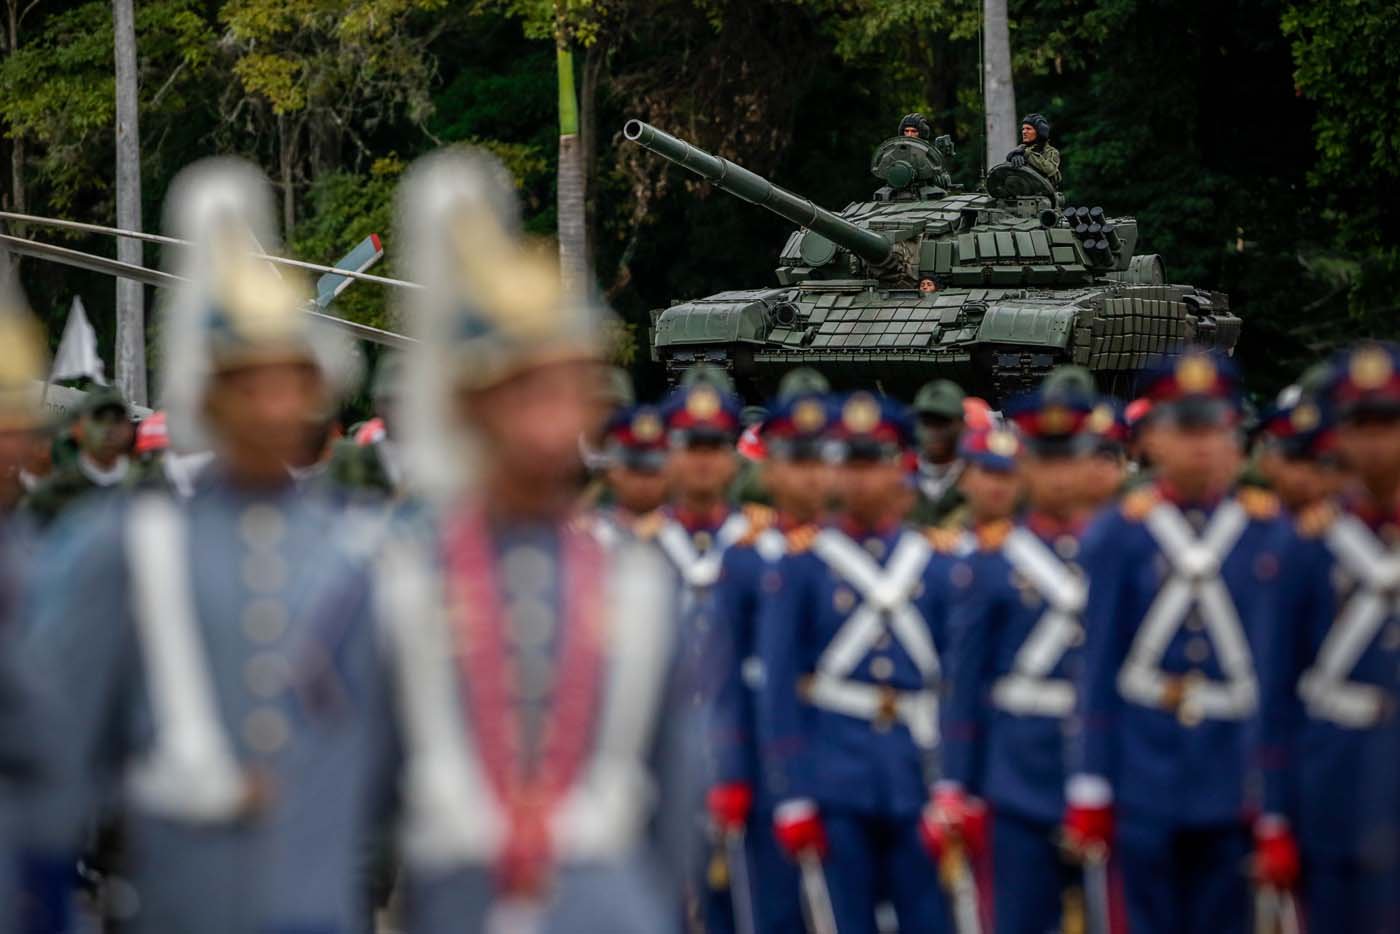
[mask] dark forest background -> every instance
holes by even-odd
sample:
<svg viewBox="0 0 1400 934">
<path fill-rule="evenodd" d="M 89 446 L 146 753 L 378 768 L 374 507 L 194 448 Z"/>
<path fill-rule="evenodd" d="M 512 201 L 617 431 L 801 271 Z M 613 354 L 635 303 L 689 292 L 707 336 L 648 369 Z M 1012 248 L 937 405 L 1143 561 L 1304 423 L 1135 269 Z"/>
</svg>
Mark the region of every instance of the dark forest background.
<svg viewBox="0 0 1400 934">
<path fill-rule="evenodd" d="M 626 117 L 646 119 L 834 208 L 869 196 L 868 153 L 908 111 L 921 110 L 958 144 L 955 178 L 972 184 L 982 164 L 976 0 L 250 0 L 137 0 L 145 227 L 157 230 L 165 188 L 179 167 L 203 155 L 237 151 L 260 162 L 279 186 L 291 253 L 329 263 L 370 232 L 383 232 L 389 256 L 375 272 L 394 274 L 391 198 L 399 175 L 414 156 L 442 144 L 466 140 L 496 150 L 517 177 L 531 232 L 553 234 L 559 121 L 555 39 L 564 34 L 575 49 L 592 257 L 599 287 L 642 343 L 630 361 L 644 387 L 659 387 L 644 350 L 647 311 L 669 300 L 770 283 L 786 222 L 695 182 L 619 138 Z M 1392 336 L 1400 303 L 1400 4 L 1383 0 L 1010 0 L 1017 107 L 1049 114 L 1062 153 L 1068 199 L 1140 218 L 1143 250 L 1164 255 L 1170 279 L 1225 290 L 1247 322 L 1239 353 L 1256 393 L 1270 393 L 1335 344 L 1360 335 Z M 104 0 L 0 0 L 7 20 L 0 24 L 0 198 L 13 209 L 103 223 L 114 222 L 112 17 Z M 111 368 L 114 299 L 112 280 L 26 259 L 22 278 L 55 342 L 72 295 L 82 295 Z M 393 323 L 383 290 L 360 283 L 343 295 L 340 312 L 373 323 Z M 111 241 L 43 232 L 43 238 L 114 256 Z"/>
</svg>

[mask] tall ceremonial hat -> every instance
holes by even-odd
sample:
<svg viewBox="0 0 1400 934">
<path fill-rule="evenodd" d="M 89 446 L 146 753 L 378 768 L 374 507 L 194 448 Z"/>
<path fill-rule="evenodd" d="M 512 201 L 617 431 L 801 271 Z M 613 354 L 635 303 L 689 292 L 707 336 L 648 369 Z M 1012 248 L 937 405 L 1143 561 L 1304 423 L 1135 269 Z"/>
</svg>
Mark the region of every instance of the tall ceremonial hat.
<svg viewBox="0 0 1400 934">
<path fill-rule="evenodd" d="M 1022 452 L 1022 446 L 1017 433 L 1009 427 L 992 426 L 964 432 L 958 442 L 958 456 L 964 461 L 993 472 L 1008 473 L 1016 469 L 1018 458 Z"/>
<path fill-rule="evenodd" d="M 278 267 L 255 254 L 275 253 L 280 246 L 270 185 L 261 171 L 245 160 L 223 157 L 201 161 L 184 169 L 170 186 L 165 205 L 165 228 L 172 236 L 188 241 L 188 246 L 166 247 L 166 268 L 186 280 L 171 292 L 163 316 L 165 378 L 163 396 L 172 446 L 184 449 L 209 447 L 213 439 L 202 415 L 210 380 L 220 373 L 274 362 L 305 362 L 319 369 L 333 391 L 346 392 L 359 381 L 360 367 L 355 347 L 306 313 L 311 296 L 310 286 L 296 270 Z"/>
<path fill-rule="evenodd" d="M 1007 403 L 1005 413 L 1018 432 L 1028 453 L 1038 457 L 1074 457 L 1093 452 L 1098 440 L 1090 430 L 1090 417 L 1098 400 L 1093 390 L 1092 377 L 1077 372 L 1079 368 L 1064 368 L 1051 373 L 1037 389 L 1014 398 Z"/>
<path fill-rule="evenodd" d="M 1156 424 L 1169 423 L 1182 427 L 1219 427 L 1236 425 L 1239 421 L 1243 404 L 1242 387 L 1239 370 L 1230 358 L 1222 354 L 1202 349 L 1192 349 L 1178 357 L 1167 359 L 1163 364 L 1149 372 L 1143 386 L 1142 395 L 1151 402 L 1149 421 Z"/>
<path fill-rule="evenodd" d="M 47 374 L 46 344 L 41 327 L 28 308 L 7 255 L 0 250 L 0 430 L 29 430 L 41 427 L 42 419 L 39 401 L 41 386 Z"/>
<path fill-rule="evenodd" d="M 470 481 L 477 453 L 473 429 L 456 415 L 458 394 L 483 392 L 538 367 L 570 361 L 599 361 L 602 311 L 587 295 L 569 294 L 562 286 L 556 250 L 546 244 L 529 244 L 522 238 L 514 182 L 501 162 L 483 150 L 452 146 L 421 158 L 407 172 L 396 196 L 396 243 L 410 279 L 422 287 L 401 293 L 400 317 L 417 341 L 406 360 L 403 420 L 407 464 L 417 487 L 430 496 L 453 497 Z"/>
<path fill-rule="evenodd" d="M 1324 395 L 1335 408 L 1337 418 L 1344 422 L 1363 418 L 1400 419 L 1400 346 L 1389 342 L 1368 341 L 1343 350 L 1331 359 Z"/>
<path fill-rule="evenodd" d="M 835 417 L 830 434 L 841 460 L 885 460 L 900 457 L 912 449 L 915 442 L 913 419 L 909 408 L 889 397 L 876 395 L 867 391 L 857 391 L 834 401 Z"/>
</svg>

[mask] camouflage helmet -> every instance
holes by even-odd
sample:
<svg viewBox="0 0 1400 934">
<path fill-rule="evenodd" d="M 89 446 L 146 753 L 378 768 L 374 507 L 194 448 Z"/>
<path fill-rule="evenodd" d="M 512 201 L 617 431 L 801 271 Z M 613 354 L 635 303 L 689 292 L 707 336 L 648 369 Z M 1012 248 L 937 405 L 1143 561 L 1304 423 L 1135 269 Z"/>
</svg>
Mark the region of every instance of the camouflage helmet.
<svg viewBox="0 0 1400 934">
<path fill-rule="evenodd" d="M 1051 132 L 1051 126 L 1047 118 L 1039 113 L 1030 113 L 1023 117 L 1020 123 L 1021 126 L 1029 125 L 1034 129 L 1037 135 L 1037 142 L 1048 142 Z"/>
<path fill-rule="evenodd" d="M 1042 390 L 1047 396 L 1064 395 L 1080 395 L 1090 397 L 1097 395 L 1097 387 L 1093 375 L 1087 368 L 1072 364 L 1064 364 L 1054 368 L 1042 382 Z"/>
<path fill-rule="evenodd" d="M 911 127 L 916 129 L 920 138 L 924 140 L 931 139 L 931 127 L 929 122 L 920 112 L 914 112 L 906 115 L 902 118 L 897 131 L 898 135 L 903 136 L 905 129 Z"/>
<path fill-rule="evenodd" d="M 776 399 L 783 400 L 801 395 L 824 395 L 830 392 L 830 383 L 824 375 L 810 367 L 799 367 L 786 372 L 779 383 Z"/>
<path fill-rule="evenodd" d="M 709 364 L 702 364 L 685 369 L 679 380 L 679 388 L 686 389 L 699 385 L 710 385 L 723 395 L 736 395 L 736 389 L 732 378 L 727 371 L 722 368 Z"/>
<path fill-rule="evenodd" d="M 938 379 L 930 382 L 921 387 L 915 397 L 912 408 L 916 415 L 941 417 L 960 422 L 964 416 L 963 404 L 966 394 L 955 382 L 945 379 Z"/>
</svg>

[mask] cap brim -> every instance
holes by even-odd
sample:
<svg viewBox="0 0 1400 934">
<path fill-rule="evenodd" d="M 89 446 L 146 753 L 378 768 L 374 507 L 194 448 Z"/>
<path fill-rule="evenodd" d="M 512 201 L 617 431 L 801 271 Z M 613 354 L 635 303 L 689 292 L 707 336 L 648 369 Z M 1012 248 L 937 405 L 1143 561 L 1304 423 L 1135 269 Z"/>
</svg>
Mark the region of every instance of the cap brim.
<svg viewBox="0 0 1400 934">
<path fill-rule="evenodd" d="M 1172 425 L 1179 428 L 1217 428 L 1232 427 L 1238 421 L 1239 410 L 1230 400 L 1200 396 L 1160 403 L 1153 408 L 1153 422 Z"/>
</svg>

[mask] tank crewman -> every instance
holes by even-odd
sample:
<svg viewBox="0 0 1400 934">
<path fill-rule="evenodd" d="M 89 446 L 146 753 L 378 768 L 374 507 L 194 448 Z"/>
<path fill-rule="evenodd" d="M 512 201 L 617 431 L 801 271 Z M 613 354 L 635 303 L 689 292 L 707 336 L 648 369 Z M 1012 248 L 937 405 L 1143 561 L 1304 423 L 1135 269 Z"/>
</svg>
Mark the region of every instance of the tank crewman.
<svg viewBox="0 0 1400 934">
<path fill-rule="evenodd" d="M 74 463 L 57 468 L 50 477 L 25 499 L 23 507 L 39 529 L 47 529 L 61 513 L 87 494 L 97 490 L 119 487 L 125 480 L 131 467 L 129 456 L 135 432 L 127 402 L 115 388 L 95 387 L 86 394 L 73 429 L 80 450 Z"/>
<path fill-rule="evenodd" d="M 1265 781 L 1264 815 L 1256 824 L 1256 868 L 1264 884 L 1286 891 L 1300 882 L 1309 932 L 1379 931 L 1381 919 L 1369 914 L 1369 878 L 1382 854 L 1395 847 L 1396 826 L 1368 808 L 1365 784 L 1396 708 L 1396 673 L 1400 652 L 1400 612 L 1393 595 L 1400 576 L 1396 545 L 1400 538 L 1400 354 L 1394 346 L 1368 343 L 1344 352 L 1335 360 L 1326 399 L 1298 401 L 1288 420 L 1306 433 L 1325 428 L 1329 403 L 1339 421 L 1336 432 L 1338 448 L 1360 483 L 1354 493 L 1340 500 L 1318 500 L 1304 507 L 1297 521 L 1301 542 L 1287 569 L 1282 607 L 1288 612 L 1268 642 L 1263 673 L 1266 704 L 1261 732 Z"/>
<path fill-rule="evenodd" d="M 294 666 L 307 652 L 307 617 L 338 558 L 331 513 L 293 485 L 285 464 L 304 448 L 306 417 L 329 406 L 326 340 L 303 310 L 309 292 L 296 277 L 244 252 L 247 243 L 275 249 L 271 188 L 256 167 L 236 160 L 211 160 L 182 172 L 167 197 L 167 229 L 190 242 L 174 271 L 185 279 L 165 318 L 166 399 L 173 434 L 189 445 L 218 451 L 191 500 L 182 504 L 163 492 L 139 492 L 74 512 L 55 526 L 40 558 L 25 658 L 52 688 L 55 741 L 47 756 L 52 778 L 27 815 L 30 851 L 46 863 L 72 853 L 87 822 L 118 786 L 128 854 L 122 873 L 135 889 L 124 931 L 245 934 L 257 930 L 349 930 L 353 919 L 333 885 L 338 823 L 321 821 L 354 786 L 325 747 L 305 741 L 306 699 L 294 692 Z M 300 791 L 284 780 L 302 755 L 317 765 L 322 784 Z M 107 426 L 125 421 L 119 408 Z"/>
<path fill-rule="evenodd" d="M 1060 152 L 1049 143 L 1051 127 L 1047 118 L 1038 113 L 1032 113 L 1022 118 L 1020 129 L 1021 144 L 1008 153 L 1006 162 L 1014 167 L 1028 166 L 1042 175 L 1057 189 L 1061 187 Z"/>
<path fill-rule="evenodd" d="M 426 498 L 420 521 L 397 527 L 365 576 L 377 626 L 356 620 L 337 651 L 346 694 L 393 726 L 396 735 L 370 749 L 386 791 L 397 788 L 405 929 L 412 934 L 525 930 L 549 934 L 662 934 L 679 929 L 679 899 L 665 882 L 680 878 L 697 788 L 685 784 L 699 769 L 674 751 L 694 746 L 697 731 L 675 677 L 680 630 L 672 611 L 675 587 L 665 560 L 651 546 L 628 542 L 609 552 L 575 520 L 581 436 L 596 432 L 595 381 L 601 378 L 598 313 L 573 303 L 561 286 L 556 266 L 518 241 L 509 175 L 487 154 L 453 150 L 428 157 L 412 169 L 400 195 L 401 241 L 421 289 L 406 296 L 419 340 L 407 359 L 405 454 Z"/>
<path fill-rule="evenodd" d="M 963 463 L 958 456 L 958 440 L 964 428 L 964 392 L 955 382 L 940 378 L 922 386 L 914 398 L 913 409 L 917 422 L 916 432 L 918 439 L 917 501 L 910 518 L 916 524 L 935 526 L 944 524 L 962 504 L 962 496 L 957 483 L 963 469 Z"/>
<path fill-rule="evenodd" d="M 634 404 L 616 410 L 605 423 L 601 451 L 607 504 L 593 514 L 593 529 L 609 548 L 625 538 L 632 538 L 638 526 L 666 502 L 668 494 L 666 471 L 667 451 L 666 432 L 659 407 L 647 404 Z"/>
<path fill-rule="evenodd" d="M 826 433 L 832 414 L 824 379 L 811 370 L 790 372 L 760 432 L 766 454 L 762 468 L 764 486 L 770 493 L 776 516 L 773 525 L 755 528 L 724 554 L 715 595 L 715 619 L 723 647 L 718 653 L 721 682 L 713 707 L 710 746 L 716 759 L 716 773 L 707 800 L 712 822 L 732 841 L 742 840 L 744 848 L 727 847 L 728 860 L 745 859 L 748 885 L 735 879 L 735 866 L 727 867 L 734 912 L 752 913 L 752 931 L 776 933 L 803 929 L 797 869 L 782 853 L 773 834 L 773 804 L 761 781 L 754 696 L 763 682 L 756 629 L 764 596 L 763 579 L 787 552 L 789 542 L 807 542 L 827 510 L 831 486 L 831 469 L 825 457 Z M 727 929 L 722 920 L 707 930 Z"/>
<path fill-rule="evenodd" d="M 1259 712 L 1259 685 L 1255 661 L 1259 635 L 1276 621 L 1280 565 L 1292 537 L 1275 498 L 1258 490 L 1231 491 L 1240 466 L 1239 381 L 1229 358 L 1192 350 L 1149 376 L 1146 395 L 1154 402 L 1142 439 L 1156 471 L 1153 482 L 1126 495 L 1117 506 L 1100 514 L 1083 538 L 1081 565 L 1090 579 L 1084 617 L 1083 669 L 1077 692 L 1077 732 L 1069 763 L 1066 824 L 1067 839 L 1091 859 L 1110 849 L 1121 871 L 1129 925 L 1137 933 L 1192 930 L 1243 931 L 1249 918 L 1249 894 L 1243 870 L 1250 840 L 1243 820 L 1251 722 Z"/>
<path fill-rule="evenodd" d="M 371 392 L 375 415 L 382 425 L 382 431 L 375 433 L 363 443 L 357 443 L 357 439 L 342 439 L 335 444 L 324 479 L 331 490 L 355 499 L 367 498 L 394 499 L 405 494 L 405 479 L 397 436 L 399 429 L 398 403 L 403 376 L 401 354 L 390 352 L 380 356 L 371 388 Z"/>
<path fill-rule="evenodd" d="M 916 112 L 907 115 L 902 118 L 898 128 L 898 136 L 916 138 L 926 141 L 931 140 L 931 126 L 926 117 L 920 113 Z"/>
<path fill-rule="evenodd" d="M 1027 493 L 1027 510 L 1018 521 L 984 525 L 978 536 L 978 551 L 950 573 L 954 598 L 949 620 L 949 692 L 945 721 L 945 774 L 936 791 L 930 828 L 941 845 L 951 834 L 975 856 L 986 846 L 986 805 L 991 813 L 993 915 L 997 932 L 1033 934 L 1062 927 L 1058 921 L 1066 894 L 1077 887 L 1078 868 L 1068 863 L 1058 837 L 1064 810 L 1065 748 L 1074 701 L 1074 682 L 1086 589 L 1085 577 L 1076 565 L 1086 515 L 1079 494 L 1084 463 L 1095 455 L 1098 439 L 1089 426 L 1095 399 L 1071 389 L 1057 389 L 1047 382 L 1040 390 L 1010 402 L 1006 410 L 1025 446 L 1018 459 Z M 1000 450 L 999 457 L 1017 457 L 1017 444 L 993 434 L 986 446 Z"/>
<path fill-rule="evenodd" d="M 876 931 L 876 902 L 888 898 L 903 933 L 950 931 L 949 913 L 936 867 L 921 840 L 920 815 L 930 796 L 936 752 L 941 636 L 929 622 L 940 615 L 933 598 L 933 547 L 924 535 L 904 525 L 906 458 L 914 439 L 908 411 L 895 402 L 858 391 L 842 402 L 832 433 L 842 449 L 839 482 L 844 498 L 843 514 L 804 543 L 793 542 L 768 581 L 757 633 L 764 676 L 758 699 L 758 719 L 768 791 L 776 802 L 775 825 L 779 844 L 801 865 L 809 910 L 818 911 L 821 891 L 829 900 L 835 930 L 865 934 Z"/>
</svg>

